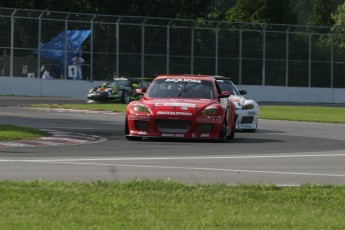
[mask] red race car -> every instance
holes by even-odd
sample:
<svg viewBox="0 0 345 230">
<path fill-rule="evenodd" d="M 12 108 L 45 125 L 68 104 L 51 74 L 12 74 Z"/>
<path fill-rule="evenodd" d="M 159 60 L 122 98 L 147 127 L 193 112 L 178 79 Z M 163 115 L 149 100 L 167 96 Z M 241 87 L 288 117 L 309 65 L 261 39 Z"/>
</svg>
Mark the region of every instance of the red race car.
<svg viewBox="0 0 345 230">
<path fill-rule="evenodd" d="M 131 102 L 127 107 L 125 126 L 125 135 L 128 140 L 140 140 L 143 138 L 174 138 L 197 139 L 215 139 L 220 141 L 224 141 L 228 138 L 232 139 L 235 134 L 235 106 L 228 98 L 231 92 L 225 91 L 221 92 L 219 85 L 212 76 L 204 75 L 161 75 L 155 78 L 148 89 L 138 89 L 137 92 L 145 95 L 140 100 Z"/>
</svg>

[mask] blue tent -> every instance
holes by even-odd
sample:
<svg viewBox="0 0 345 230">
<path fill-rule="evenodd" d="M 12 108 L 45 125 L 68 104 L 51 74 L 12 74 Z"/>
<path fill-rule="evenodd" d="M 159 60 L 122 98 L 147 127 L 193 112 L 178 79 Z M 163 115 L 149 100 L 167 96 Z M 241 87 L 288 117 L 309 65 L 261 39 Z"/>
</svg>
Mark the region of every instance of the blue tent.
<svg viewBox="0 0 345 230">
<path fill-rule="evenodd" d="M 65 42 L 67 45 L 67 62 L 70 62 L 77 52 L 82 52 L 82 43 L 88 38 L 91 33 L 91 30 L 68 30 L 62 32 L 50 41 L 42 44 L 40 52 L 40 56 L 45 58 L 50 59 L 61 61 L 63 63 L 65 59 Z M 35 54 L 38 55 L 38 51 L 34 51 Z"/>
</svg>

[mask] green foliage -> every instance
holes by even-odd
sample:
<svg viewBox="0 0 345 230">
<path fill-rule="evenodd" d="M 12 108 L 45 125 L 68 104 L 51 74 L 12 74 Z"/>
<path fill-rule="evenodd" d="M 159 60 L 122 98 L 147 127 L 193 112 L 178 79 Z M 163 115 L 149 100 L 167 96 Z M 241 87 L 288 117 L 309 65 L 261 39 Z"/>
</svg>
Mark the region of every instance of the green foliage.
<svg viewBox="0 0 345 230">
<path fill-rule="evenodd" d="M 313 6 L 312 10 L 312 14 L 310 16 L 308 21 L 308 25 L 315 26 L 332 26 L 333 22 L 331 18 L 332 8 L 332 4 L 330 0 L 315 0 Z"/>
<path fill-rule="evenodd" d="M 331 17 L 332 11 L 332 5 L 331 0 L 314 0 L 314 3 L 312 8 L 312 12 L 308 20 L 307 24 L 311 26 L 331 26 L 333 25 L 333 21 Z"/>
<path fill-rule="evenodd" d="M 52 0 L 43 1 L 39 0 L 34 0 L 26 1 L 20 0 L 22 1 L 9 1 L 0 3 L 0 6 L 5 7 L 46 10 L 55 11 L 74 12 L 98 14 L 117 15 L 144 16 L 152 17 L 183 18 L 190 19 L 220 17 L 220 11 L 215 6 L 214 1 L 204 0 L 148 0 L 144 1 L 140 0 L 82 0 L 73 1 L 65 0 L 56 1 Z"/>
<path fill-rule="evenodd" d="M 225 16 L 227 21 L 236 22 L 234 21 L 243 22 L 271 23 L 290 24 L 294 24 L 296 21 L 296 16 L 294 15 L 292 7 L 290 5 L 290 0 L 282 0 L 278 1 L 272 0 L 237 0 L 236 5 L 227 12 Z"/>
<path fill-rule="evenodd" d="M 256 0 L 248 0 L 246 1 L 237 1 L 235 6 L 227 11 L 225 16 L 227 21 L 234 22 L 248 22 L 253 21 L 251 18 L 254 13 L 256 9 Z"/>
<path fill-rule="evenodd" d="M 340 35 L 341 36 L 337 36 L 334 41 L 335 46 L 338 48 L 337 53 L 340 54 L 341 54 L 341 56 L 345 55 L 345 36 L 344 38 L 345 32 L 345 3 L 342 3 L 344 4 L 339 5 L 335 13 L 333 15 L 332 13 L 332 18 L 334 21 L 334 25 L 332 28 L 333 32 Z"/>
<path fill-rule="evenodd" d="M 345 3 L 339 5 L 335 13 L 333 15 L 332 13 L 332 18 L 334 21 L 333 31 L 337 33 L 344 33 L 345 31 Z"/>
<path fill-rule="evenodd" d="M 313 0 L 292 0 L 292 4 L 295 5 L 294 10 L 295 13 L 297 18 L 297 24 L 302 25 L 306 24 L 311 13 L 312 12 Z"/>
<path fill-rule="evenodd" d="M 205 0 L 169 0 L 165 1 L 161 0 L 148 0 L 144 1 L 140 0 L 79 0 L 75 1 L 63 0 L 58 1 L 52 0 L 21 0 L 11 1 L 1 1 L 0 6 L 5 7 L 56 11 L 73 12 L 113 15 L 147 16 L 154 17 L 165 17 L 195 19 L 202 18 L 204 19 L 236 21 L 277 23 L 290 24 L 298 23 L 299 24 L 306 24 L 310 15 L 312 12 L 313 0 L 218 0 L 213 1 Z M 332 10 L 340 4 L 343 4 L 343 0 L 317 0 L 314 2 L 332 2 Z M 324 9 L 319 9 L 324 11 L 328 10 L 328 6 Z M 228 11 L 227 16 L 223 15 Z"/>
</svg>

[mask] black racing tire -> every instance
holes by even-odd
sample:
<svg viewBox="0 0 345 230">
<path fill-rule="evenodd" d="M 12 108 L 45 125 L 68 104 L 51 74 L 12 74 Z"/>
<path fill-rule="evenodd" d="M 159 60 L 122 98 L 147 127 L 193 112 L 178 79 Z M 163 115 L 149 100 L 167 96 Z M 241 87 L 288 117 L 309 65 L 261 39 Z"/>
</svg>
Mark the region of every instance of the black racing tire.
<svg viewBox="0 0 345 230">
<path fill-rule="evenodd" d="M 245 131 L 249 132 L 253 132 L 252 133 L 257 131 L 255 130 L 257 129 L 249 129 Z"/>
<path fill-rule="evenodd" d="M 126 139 L 132 141 L 141 141 L 142 139 L 142 137 L 127 136 L 126 136 Z"/>
<path fill-rule="evenodd" d="M 127 117 L 126 116 L 125 125 L 125 134 L 126 136 L 129 135 L 129 130 Z"/>
<path fill-rule="evenodd" d="M 225 117 L 224 120 L 222 124 L 222 127 L 220 131 L 219 138 L 219 142 L 224 142 L 227 138 L 227 121 Z"/>
<path fill-rule="evenodd" d="M 126 117 L 125 126 L 125 136 L 127 140 L 134 141 L 141 141 L 142 139 L 142 137 L 130 136 L 129 135 L 130 132 L 129 131 L 128 122 Z"/>
<path fill-rule="evenodd" d="M 130 102 L 130 95 L 128 91 L 124 91 L 122 97 L 122 103 L 127 104 L 131 103 Z"/>
<path fill-rule="evenodd" d="M 234 139 L 236 130 L 236 118 L 234 118 L 233 126 L 232 126 L 230 135 L 226 138 L 230 139 Z"/>
</svg>

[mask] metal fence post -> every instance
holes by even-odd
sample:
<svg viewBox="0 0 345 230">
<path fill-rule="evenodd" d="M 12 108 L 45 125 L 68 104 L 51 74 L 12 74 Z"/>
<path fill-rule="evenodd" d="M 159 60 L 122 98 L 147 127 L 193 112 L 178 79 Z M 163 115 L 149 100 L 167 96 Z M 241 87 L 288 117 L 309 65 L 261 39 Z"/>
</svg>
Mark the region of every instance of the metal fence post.
<svg viewBox="0 0 345 230">
<path fill-rule="evenodd" d="M 41 51 L 42 33 L 42 19 L 41 19 L 43 15 L 44 11 L 42 11 L 39 17 L 39 21 L 38 38 L 38 51 L 37 72 L 37 78 L 40 78 L 41 76 L 42 69 L 41 68 Z M 40 81 L 39 86 L 39 90 L 41 96 L 42 93 L 42 82 Z"/>
<path fill-rule="evenodd" d="M 142 41 L 141 52 L 141 76 L 142 78 L 145 74 L 145 66 L 144 68 L 145 60 L 145 24 L 147 20 L 147 19 L 146 17 L 142 23 L 142 32 L 141 36 Z"/>
<path fill-rule="evenodd" d="M 330 56 L 331 60 L 331 64 L 330 62 L 331 66 L 331 88 L 335 87 L 334 86 L 334 35 L 332 31 L 331 36 L 331 58 Z"/>
<path fill-rule="evenodd" d="M 266 30 L 264 30 L 263 33 L 263 39 L 262 44 L 263 42 L 262 49 L 263 54 L 262 67 L 262 85 L 265 86 L 265 82 L 266 70 Z"/>
<path fill-rule="evenodd" d="M 10 57 L 10 77 L 13 77 L 13 71 L 14 55 L 14 29 L 15 25 L 14 23 L 15 17 L 14 19 L 15 13 L 18 11 L 15 9 L 12 14 L 11 17 L 11 40 Z"/>
<path fill-rule="evenodd" d="M 94 29 L 94 20 L 96 17 L 96 15 L 93 15 L 93 19 L 92 17 L 90 26 L 91 32 L 90 36 L 91 36 L 90 53 L 90 81 L 93 81 L 93 58 L 94 42 L 94 36 L 93 38 L 94 32 L 93 33 Z"/>
<path fill-rule="evenodd" d="M 219 57 L 218 58 L 219 53 L 218 55 L 219 43 L 219 26 L 220 22 L 217 23 L 215 38 L 216 39 L 215 44 L 215 75 L 218 75 L 218 63 Z"/>
<path fill-rule="evenodd" d="M 119 17 L 117 21 L 116 22 L 116 75 L 118 78 L 119 74 L 119 56 L 120 44 L 119 46 L 120 40 L 119 40 L 120 38 L 120 31 L 119 24 L 122 18 L 123 17 Z"/>
<path fill-rule="evenodd" d="M 286 51 L 285 58 L 286 56 L 285 71 L 285 86 L 288 87 L 289 77 L 289 33 L 290 27 L 288 27 L 288 29 L 286 31 Z"/>
<path fill-rule="evenodd" d="M 239 85 L 242 85 L 242 32 L 243 34 L 242 27 L 239 31 Z"/>
<path fill-rule="evenodd" d="M 68 23 L 68 19 L 70 16 L 70 14 L 68 13 L 65 19 L 65 31 L 64 48 L 64 66 L 63 64 L 64 68 L 64 79 L 68 79 L 68 70 L 67 53 L 67 37 Z"/>
<path fill-rule="evenodd" d="M 194 72 L 194 29 L 192 26 L 191 31 L 191 74 L 195 73 Z"/>
<path fill-rule="evenodd" d="M 311 69 L 312 55 L 311 57 L 312 50 L 311 37 L 311 33 L 309 33 L 308 40 L 308 50 L 309 48 L 308 53 L 308 87 L 311 87 Z"/>
<path fill-rule="evenodd" d="M 169 74 L 170 70 L 170 25 L 172 22 L 172 20 L 170 20 L 167 26 L 167 39 L 166 43 L 167 41 L 166 50 L 167 54 L 166 59 L 166 73 Z"/>
<path fill-rule="evenodd" d="M 37 67 L 37 77 L 40 78 L 41 72 L 41 52 L 42 36 L 42 17 L 44 13 L 44 11 L 42 11 L 39 17 L 39 21 L 38 38 L 38 48 L 37 55 L 38 53 L 37 60 L 38 58 Z"/>
</svg>

